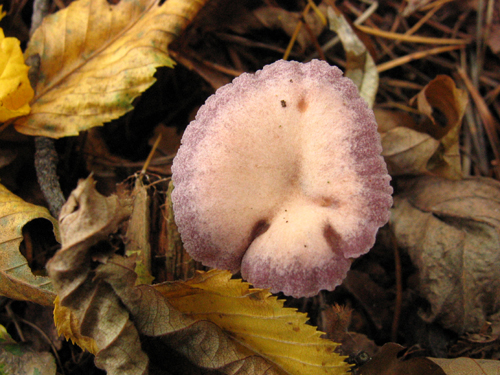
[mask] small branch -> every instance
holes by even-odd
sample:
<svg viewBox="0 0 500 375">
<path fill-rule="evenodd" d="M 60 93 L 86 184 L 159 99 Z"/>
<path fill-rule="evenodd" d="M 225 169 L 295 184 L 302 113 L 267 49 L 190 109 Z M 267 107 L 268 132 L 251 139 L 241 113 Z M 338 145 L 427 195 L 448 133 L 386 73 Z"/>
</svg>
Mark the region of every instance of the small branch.
<svg viewBox="0 0 500 375">
<path fill-rule="evenodd" d="M 65 199 L 61 189 L 58 177 L 56 171 L 57 169 L 58 155 L 55 149 L 54 140 L 44 137 L 35 137 L 35 144 L 36 149 L 35 158 L 35 165 L 38 182 L 51 211 L 52 215 L 57 218 L 61 209 L 65 202 Z"/>
</svg>

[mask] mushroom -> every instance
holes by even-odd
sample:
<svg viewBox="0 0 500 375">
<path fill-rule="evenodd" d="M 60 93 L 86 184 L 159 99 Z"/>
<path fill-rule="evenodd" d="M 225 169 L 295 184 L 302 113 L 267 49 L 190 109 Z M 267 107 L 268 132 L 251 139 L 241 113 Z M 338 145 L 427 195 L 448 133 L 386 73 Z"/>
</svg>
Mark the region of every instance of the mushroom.
<svg viewBox="0 0 500 375">
<path fill-rule="evenodd" d="M 333 290 L 345 277 L 353 259 L 365 253 L 373 246 L 377 230 L 388 221 L 392 190 L 384 161 L 380 154 L 382 150 L 374 115 L 360 96 L 352 81 L 342 76 L 341 70 L 317 59 L 307 63 L 291 62 L 280 60 L 253 74 L 243 74 L 218 90 L 208 99 L 184 133 L 181 146 L 172 166 L 174 187 L 172 198 L 175 217 L 185 248 L 192 257 L 207 266 L 238 272 L 254 286 L 296 297 L 313 296 L 322 289 Z"/>
</svg>

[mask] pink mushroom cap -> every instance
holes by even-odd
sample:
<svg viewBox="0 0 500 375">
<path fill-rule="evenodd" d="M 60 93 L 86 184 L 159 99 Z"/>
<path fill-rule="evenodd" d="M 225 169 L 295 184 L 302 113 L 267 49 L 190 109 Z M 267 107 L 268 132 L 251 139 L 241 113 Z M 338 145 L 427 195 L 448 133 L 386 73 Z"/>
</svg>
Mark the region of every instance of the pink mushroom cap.
<svg viewBox="0 0 500 375">
<path fill-rule="evenodd" d="M 220 89 L 206 101 L 184 133 L 181 146 L 172 166 L 174 187 L 172 198 L 175 217 L 185 248 L 193 258 L 207 266 L 241 272 L 243 277 L 255 286 L 297 297 L 316 295 L 321 289 L 332 290 L 341 283 L 350 267 L 352 259 L 368 252 L 374 243 L 377 230 L 387 222 L 392 202 L 390 180 L 384 160 L 380 155 L 382 150 L 374 114 L 360 96 L 353 82 L 343 76 L 339 69 L 319 60 L 304 63 L 281 61 L 266 66 L 254 74 L 243 74 Z"/>
</svg>

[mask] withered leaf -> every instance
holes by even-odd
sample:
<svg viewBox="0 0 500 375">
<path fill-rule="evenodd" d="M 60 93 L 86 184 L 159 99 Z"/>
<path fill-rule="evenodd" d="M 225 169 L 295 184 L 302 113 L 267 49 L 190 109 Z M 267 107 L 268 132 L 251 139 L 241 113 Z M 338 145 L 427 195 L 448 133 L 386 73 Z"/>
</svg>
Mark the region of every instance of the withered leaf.
<svg viewBox="0 0 500 375">
<path fill-rule="evenodd" d="M 439 147 L 439 141 L 433 138 L 431 135 L 411 129 L 416 126 L 413 119 L 408 113 L 397 111 L 392 111 L 380 109 L 374 111 L 379 128 L 383 150 L 382 155 L 387 164 L 389 173 L 393 176 L 408 174 L 418 175 L 419 174 L 425 174 L 428 170 L 428 163 Z"/>
<path fill-rule="evenodd" d="M 34 219 L 41 218 L 49 220 L 53 225 L 56 238 L 58 238 L 58 227 L 57 222 L 50 214 L 46 208 L 27 203 L 20 198 L 8 191 L 4 186 L 0 185 L 0 288 L 0 294 L 13 299 L 25 300 L 48 306 L 52 305 L 54 299 L 56 295 L 49 278 L 42 276 L 34 276 L 27 260 L 19 251 L 19 247 L 23 239 L 22 229 L 25 224 Z"/>
<path fill-rule="evenodd" d="M 465 358 L 446 359 L 444 358 L 428 358 L 432 361 L 440 366 L 446 375 L 496 375 L 500 373 L 500 361 L 496 360 Z"/>
<path fill-rule="evenodd" d="M 378 354 L 369 362 L 362 366 L 358 371 L 359 375 L 435 375 L 446 375 L 438 365 L 426 358 L 413 358 L 406 360 L 397 356 L 406 349 L 405 348 L 395 343 L 387 343 L 382 348 Z"/>
<path fill-rule="evenodd" d="M 500 269 L 498 265 L 500 261 L 500 182 L 487 178 L 469 178 L 458 182 L 435 177 L 418 177 L 400 182 L 401 193 L 395 197 L 392 211 L 391 224 L 399 246 L 408 251 L 413 263 L 418 267 L 420 278 L 420 293 L 430 302 L 430 310 L 420 313 L 427 322 L 439 321 L 445 328 L 461 333 L 479 330 L 489 318 L 500 311 Z"/>
<path fill-rule="evenodd" d="M 305 325 L 305 316 L 286 308 L 266 291 L 249 289 L 249 284 L 230 279 L 230 273 L 219 271 L 199 275 L 191 281 L 158 286 L 142 285 L 137 286 L 134 259 L 110 254 L 101 247 L 91 247 L 117 230 L 120 223 L 128 218 L 131 212 L 130 200 L 114 196 L 105 198 L 94 191 L 92 180 L 86 180 L 72 193 L 61 214 L 62 248 L 46 266 L 60 298 L 62 308 L 70 310 L 75 325 L 62 331 L 79 344 L 83 337 L 90 338 L 96 355 L 95 363 L 110 374 L 147 374 L 151 362 L 169 372 L 183 374 L 194 365 L 200 373 L 249 374 L 345 374 L 348 367 L 343 358 L 333 353 L 337 343 L 319 339 L 320 333 L 310 326 Z M 143 351 L 142 341 L 147 350 L 147 342 L 153 339 L 161 340 L 152 349 L 165 348 L 165 352 L 174 350 L 185 360 L 174 372 L 169 356 L 156 355 L 151 361 L 149 351 Z M 269 329 L 268 336 L 251 335 L 262 328 Z M 296 366 L 287 365 L 286 358 L 291 358 Z"/>
<path fill-rule="evenodd" d="M 414 130 L 428 134 L 440 142 L 440 147 L 430 160 L 428 167 L 429 171 L 433 174 L 452 179 L 458 179 L 462 177 L 459 150 L 459 134 L 462 120 L 468 101 L 467 91 L 457 88 L 454 82 L 449 76 L 443 75 L 439 75 L 425 86 L 417 96 L 413 98 L 411 102 L 416 104 L 420 112 L 426 115 L 426 119 L 417 125 Z"/>
<path fill-rule="evenodd" d="M 452 179 L 458 179 L 462 177 L 459 150 L 459 135 L 462 119 L 468 102 L 466 92 L 456 88 L 455 84 L 449 76 L 440 75 L 433 80 L 416 96 L 412 99 L 412 103 L 418 106 L 419 111 L 427 117 L 417 124 L 408 113 L 377 109 L 375 113 L 379 127 L 383 149 L 383 155 L 391 175 L 416 174 L 429 174 Z"/>
</svg>

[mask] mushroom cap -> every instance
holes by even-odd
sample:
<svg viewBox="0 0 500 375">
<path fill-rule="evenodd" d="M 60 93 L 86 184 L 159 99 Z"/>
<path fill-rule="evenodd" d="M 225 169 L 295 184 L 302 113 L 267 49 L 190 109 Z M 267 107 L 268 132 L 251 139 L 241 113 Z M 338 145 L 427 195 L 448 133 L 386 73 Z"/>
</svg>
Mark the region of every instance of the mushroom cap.
<svg viewBox="0 0 500 375">
<path fill-rule="evenodd" d="M 172 166 L 174 187 L 172 198 L 175 217 L 185 248 L 192 257 L 207 266 L 241 272 L 243 277 L 255 286 L 297 297 L 316 295 L 321 289 L 333 290 L 345 277 L 353 258 L 365 253 L 373 246 L 377 230 L 388 221 L 392 202 L 390 180 L 384 160 L 380 155 L 382 149 L 373 113 L 359 94 L 353 82 L 343 76 L 339 69 L 317 59 L 306 64 L 280 60 L 253 74 L 243 74 L 218 90 L 208 99 L 184 133 L 181 146 Z"/>
</svg>

